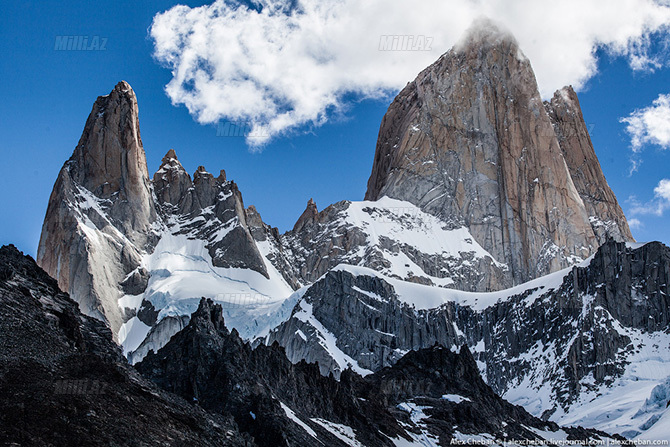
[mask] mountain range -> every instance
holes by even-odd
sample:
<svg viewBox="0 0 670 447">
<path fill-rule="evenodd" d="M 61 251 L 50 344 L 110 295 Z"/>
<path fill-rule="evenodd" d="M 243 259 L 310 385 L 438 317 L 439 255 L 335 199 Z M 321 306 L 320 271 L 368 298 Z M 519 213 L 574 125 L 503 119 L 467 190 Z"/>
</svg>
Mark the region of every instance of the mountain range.
<svg viewBox="0 0 670 447">
<path fill-rule="evenodd" d="M 291 230 L 284 233 L 264 222 L 256 207 L 244 205 L 241 191 L 222 169 L 217 176 L 201 166 L 190 176 L 170 148 L 156 173 L 150 177 L 140 134 L 138 101 L 130 85 L 123 81 L 95 101 L 76 149 L 58 174 L 48 205 L 35 262 L 3 247 L 3 313 L 28 306 L 21 318 L 32 320 L 31 328 L 9 324 L 1 339 L 20 338 L 27 354 L 9 354 L 3 378 L 23 368 L 14 357 L 36 358 L 47 382 L 72 374 L 101 381 L 118 397 L 161 413 L 168 401 L 176 410 L 150 423 L 181 430 L 171 418 L 189 422 L 182 439 L 197 439 L 209 423 L 229 434 L 223 445 L 450 445 L 454 440 L 502 443 L 505 439 L 528 440 L 669 439 L 670 399 L 670 249 L 659 242 L 637 243 L 601 170 L 574 90 L 569 85 L 542 102 L 531 65 L 512 36 L 492 25 L 474 29 L 397 94 L 382 121 L 364 201 L 340 201 L 320 211 L 311 199 Z M 49 324 L 50 357 L 42 358 L 27 345 L 40 343 L 30 334 L 40 324 Z M 79 413 L 93 406 L 86 395 L 73 404 L 56 399 L 43 403 Z M 153 428 L 120 446 L 150 441 Z M 93 435 L 88 425 L 77 421 L 82 441 Z M 76 360 L 67 373 L 61 363 L 64 353 Z M 15 393 L 14 382 L 3 379 L 0 384 Z M 112 424 L 112 409 L 98 422 Z M 21 402 L 36 402 L 29 392 Z"/>
</svg>

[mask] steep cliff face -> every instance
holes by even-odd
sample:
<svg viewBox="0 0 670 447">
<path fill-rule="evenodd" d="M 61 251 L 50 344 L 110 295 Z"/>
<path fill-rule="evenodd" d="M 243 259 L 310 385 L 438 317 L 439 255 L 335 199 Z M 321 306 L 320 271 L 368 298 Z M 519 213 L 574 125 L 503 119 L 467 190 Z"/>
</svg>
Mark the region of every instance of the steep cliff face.
<svg viewBox="0 0 670 447">
<path fill-rule="evenodd" d="M 88 118 L 81 138 L 72 156 L 61 169 L 50 198 L 38 248 L 37 263 L 58 281 L 60 287 L 76 298 L 84 313 L 107 321 L 115 334 L 125 320 L 116 300 L 120 297 L 119 284 L 140 265 L 142 252 L 153 244 L 155 237 L 153 226 L 157 219 L 139 128 L 137 100 L 133 91 L 123 80 L 107 95 L 97 99 Z"/>
<path fill-rule="evenodd" d="M 560 429 L 556 424 L 542 421 L 497 396 L 482 380 L 475 361 L 466 346 L 456 353 L 438 345 L 408 354 L 391 367 L 363 378 L 350 370 L 341 373 L 340 381 L 320 375 L 318 365 L 302 362 L 291 364 L 278 344 L 253 348 L 225 327 L 221 306 L 203 299 L 186 328 L 175 336 L 157 354 L 150 353 L 136 368 L 164 389 L 175 393 L 212 412 L 232 413 L 241 431 L 250 435 L 259 447 L 318 445 L 338 446 L 451 445 L 454 439 L 490 439 L 490 445 L 502 445 L 505 438 L 536 440 L 537 445 L 546 445 L 543 439 L 568 435 L 577 439 L 606 439 L 603 433 L 571 428 Z"/>
<path fill-rule="evenodd" d="M 441 218 L 453 227 L 466 226 L 477 242 L 500 262 L 508 264 L 513 282 L 520 283 L 567 266 L 592 254 L 599 242 L 589 221 L 590 216 L 566 162 L 578 157 L 564 157 L 563 152 L 573 150 L 568 144 L 563 150 L 539 94 L 532 69 L 513 37 L 488 24 L 486 32 L 479 27 L 473 29 L 462 42 L 421 73 L 401 91 L 389 108 L 381 124 L 373 166 L 365 199 L 376 200 L 384 196 L 408 201 Z M 630 237 L 626 227 L 614 234 Z M 608 188 L 605 182 L 593 183 L 594 188 Z M 615 223 L 626 221 L 620 211 Z M 594 215 L 602 221 L 614 220 L 606 216 Z"/>
<path fill-rule="evenodd" d="M 180 163 L 174 150 L 168 151 L 152 180 L 149 175 L 139 130 L 137 99 L 127 82 L 120 82 L 109 95 L 97 99 L 72 156 L 61 169 L 50 198 L 39 244 L 37 261 L 79 304 L 84 313 L 107 322 L 126 354 L 138 348 L 151 329 L 167 315 L 190 315 L 203 295 L 230 303 L 228 317 L 247 335 L 260 325 L 243 307 L 248 304 L 261 315 L 263 306 L 279 305 L 299 284 L 282 252 L 278 231 L 266 225 L 255 210 L 245 209 L 241 192 L 222 170 L 216 178 L 201 165 L 191 177 Z M 149 345 L 156 349 L 164 344 L 178 325 L 165 325 L 153 333 Z"/>
<path fill-rule="evenodd" d="M 599 244 L 603 244 L 608 236 L 621 241 L 634 241 L 622 210 L 614 194 L 607 183 L 595 153 L 587 127 L 582 114 L 578 98 L 572 87 L 567 86 L 556 92 L 551 100 L 544 103 L 546 109 L 553 126 L 573 181 L 586 209 L 593 230 Z"/>
<path fill-rule="evenodd" d="M 97 99 L 86 123 L 82 136 L 68 164 L 72 179 L 75 183 L 85 188 L 101 200 L 109 200 L 108 214 L 117 222 L 122 232 L 134 243 L 143 247 L 150 232 L 151 223 L 157 218 L 151 194 L 150 184 L 145 155 L 140 135 L 138 103 L 134 92 L 128 83 L 121 81 L 109 95 Z"/>
<path fill-rule="evenodd" d="M 508 290 L 489 293 L 471 293 L 412 284 L 387 277 L 367 268 L 344 266 L 334 269 L 307 289 L 287 320 L 269 334 L 266 343 L 277 341 L 286 348 L 288 357 L 295 362 L 303 360 L 318 362 L 323 374 L 338 374 L 350 367 L 360 371 L 376 371 L 393 364 L 407 352 L 440 343 L 446 346 L 469 345 L 489 386 L 509 400 L 523 406 L 537 416 L 543 415 L 565 424 L 578 423 L 633 437 L 652 426 L 648 421 L 655 413 L 644 409 L 644 402 L 668 374 L 670 363 L 670 288 L 670 249 L 659 243 L 632 246 L 609 239 L 589 261 Z"/>
</svg>

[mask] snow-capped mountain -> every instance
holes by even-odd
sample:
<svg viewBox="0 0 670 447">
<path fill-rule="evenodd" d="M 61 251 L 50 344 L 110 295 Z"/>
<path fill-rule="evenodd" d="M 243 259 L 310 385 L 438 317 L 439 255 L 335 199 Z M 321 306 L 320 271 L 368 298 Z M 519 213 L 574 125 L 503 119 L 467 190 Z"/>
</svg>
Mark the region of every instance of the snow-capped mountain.
<svg viewBox="0 0 670 447">
<path fill-rule="evenodd" d="M 666 416 L 660 405 L 670 371 L 668 288 L 670 268 L 668 248 L 658 243 L 635 246 L 624 216 L 601 171 L 573 90 L 567 87 L 543 104 L 530 65 L 512 37 L 496 31 L 472 34 L 420 74 L 393 101 L 382 123 L 365 202 L 338 201 L 319 212 L 311 199 L 292 230 L 283 234 L 264 222 L 253 205 L 245 208 L 240 190 L 222 171 L 215 177 L 200 166 L 191 177 L 170 149 L 157 172 L 150 178 L 139 132 L 139 113 L 135 94 L 128 84 L 121 81 L 109 95 L 97 98 L 75 151 L 60 171 L 47 210 L 36 261 L 78 302 L 82 313 L 106 321 L 131 364 L 161 350 L 189 321 L 204 296 L 219 304 L 226 326 L 257 347 L 278 341 L 292 362 L 318 361 L 321 374 L 339 377 L 348 368 L 370 377 L 416 350 L 434 346 L 469 347 L 486 382 L 498 393 L 539 417 L 571 425 L 586 425 L 632 437 L 650 434 Z"/>
<path fill-rule="evenodd" d="M 592 257 L 578 265 L 506 290 L 486 293 L 461 291 L 416 284 L 390 277 L 366 267 L 341 265 L 330 271 L 306 290 L 296 305 L 290 318 L 268 334 L 265 343 L 280 342 L 293 362 L 304 359 L 318 363 L 323 374 L 340 373 L 348 368 L 366 375 L 393 364 L 408 352 L 440 343 L 455 349 L 465 344 L 470 347 L 488 384 L 510 402 L 521 405 L 534 415 L 569 425 L 578 424 L 633 437 L 653 426 L 665 409 L 667 389 L 665 384 L 670 376 L 670 312 L 670 249 L 659 243 L 629 245 L 609 240 Z"/>
<path fill-rule="evenodd" d="M 506 438 L 533 441 L 534 445 L 549 446 L 549 439 L 578 439 L 586 442 L 613 441 L 607 434 L 581 428 L 563 427 L 534 417 L 496 395 L 482 380 L 474 360 L 466 346 L 456 353 L 439 346 L 413 352 L 393 366 L 365 378 L 348 371 L 339 381 L 321 375 L 316 364 L 292 364 L 278 345 L 253 348 L 225 326 L 221 305 L 202 299 L 187 325 L 157 354 L 150 353 L 135 369 L 127 364 L 108 327 L 98 319 L 82 315 L 77 306 L 35 262 L 11 246 L 0 247 L 0 363 L 0 442 L 4 445 L 98 446 L 177 445 L 258 447 L 289 447 L 309 445 L 390 447 L 446 445 L 452 439 L 488 439 L 493 446 L 502 446 Z"/>
<path fill-rule="evenodd" d="M 61 169 L 50 197 L 37 254 L 38 264 L 53 277 L 57 279 L 60 287 L 75 297 L 84 313 L 107 321 L 115 335 L 127 318 L 118 304 L 120 289 L 124 287 L 141 287 L 141 278 L 136 275 L 127 276 L 140 264 L 142 256 L 155 242 L 155 225 L 158 218 L 147 171 L 146 158 L 139 133 L 138 106 L 134 92 L 126 82 L 120 82 L 110 94 L 97 99 L 87 120 L 82 136 L 71 157 Z"/>
<path fill-rule="evenodd" d="M 577 97 L 570 87 L 558 91 L 551 102 L 543 104 L 531 65 L 512 36 L 497 29 L 493 22 L 470 31 L 461 42 L 423 71 L 397 95 L 382 121 L 365 199 L 376 200 L 386 196 L 411 202 L 453 227 L 466 227 L 483 248 L 509 267 L 507 284 L 500 284 L 501 288 L 521 283 L 571 265 L 591 255 L 608 236 L 625 241 L 633 241 L 626 219 L 603 175 L 584 122 Z"/>
<path fill-rule="evenodd" d="M 494 260 L 492 255 L 482 248 L 465 227 L 451 228 L 440 219 L 423 211 L 412 203 L 384 197 L 379 200 L 358 202 L 344 201 L 332 205 L 319 213 L 311 200 L 293 230 L 282 236 L 284 251 L 291 260 L 296 269 L 296 275 L 306 284 L 311 283 L 339 264 L 347 264 L 368 267 L 392 277 L 418 283 L 468 290 L 490 289 L 504 280 L 509 267 Z"/>
</svg>

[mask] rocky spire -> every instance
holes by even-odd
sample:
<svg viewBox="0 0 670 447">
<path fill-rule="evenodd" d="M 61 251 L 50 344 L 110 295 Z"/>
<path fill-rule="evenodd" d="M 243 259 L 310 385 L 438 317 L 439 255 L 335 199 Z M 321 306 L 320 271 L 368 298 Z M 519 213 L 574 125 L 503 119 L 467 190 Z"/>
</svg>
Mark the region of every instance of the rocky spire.
<svg viewBox="0 0 670 447">
<path fill-rule="evenodd" d="M 312 198 L 310 198 L 307 204 L 306 208 L 297 221 L 293 228 L 293 232 L 299 232 L 307 225 L 314 222 L 318 219 L 318 210 L 316 205 Z"/>
<path fill-rule="evenodd" d="M 153 183 L 155 194 L 159 204 L 163 208 L 165 213 L 169 211 L 184 214 L 199 206 L 196 198 L 193 193 L 193 184 L 189 175 L 178 160 L 175 150 L 171 148 L 163 158 L 160 167 L 153 177 Z M 170 210 L 164 209 L 166 208 L 171 208 Z"/>
<path fill-rule="evenodd" d="M 439 216 L 452 227 L 466 226 L 477 241 L 499 261 L 508 265 L 513 282 L 519 283 L 566 266 L 593 253 L 599 243 L 589 222 L 589 213 L 573 181 L 558 139 L 540 96 L 531 66 L 513 37 L 490 22 L 476 24 L 456 47 L 441 57 L 404 88 L 390 106 L 381 124 L 372 170 L 365 199 L 375 200 L 385 196 L 410 201 L 429 213 Z"/>
<path fill-rule="evenodd" d="M 589 216 L 590 222 L 599 244 L 603 244 L 609 236 L 620 241 L 634 241 L 622 210 L 614 194 L 607 183 L 596 155 L 590 137 L 588 128 L 584 120 L 577 95 L 571 86 L 567 86 L 560 90 L 556 91 L 552 99 L 544 103 L 548 114 L 553 124 L 562 152 L 567 164 L 573 181 L 583 201 Z"/>
<path fill-rule="evenodd" d="M 50 198 L 39 244 L 37 263 L 58 281 L 60 287 L 76 299 L 84 313 L 108 321 L 115 335 L 124 321 L 117 301 L 120 296 L 119 283 L 131 272 L 140 265 L 142 251 L 152 243 L 152 224 L 157 220 L 139 127 L 137 100 L 131 87 L 123 80 L 108 95 L 98 97 L 87 120 L 81 137 L 71 157 L 64 165 L 60 172 Z"/>
<path fill-rule="evenodd" d="M 88 118 L 81 138 L 69 162 L 69 170 L 75 182 L 90 191 L 100 199 L 111 200 L 112 206 L 110 212 L 130 239 L 143 245 L 151 222 L 155 220 L 156 214 L 151 197 L 150 184 L 145 154 L 140 135 L 137 100 L 134 92 L 127 82 L 121 81 L 114 88 L 109 95 L 98 97 Z"/>
</svg>

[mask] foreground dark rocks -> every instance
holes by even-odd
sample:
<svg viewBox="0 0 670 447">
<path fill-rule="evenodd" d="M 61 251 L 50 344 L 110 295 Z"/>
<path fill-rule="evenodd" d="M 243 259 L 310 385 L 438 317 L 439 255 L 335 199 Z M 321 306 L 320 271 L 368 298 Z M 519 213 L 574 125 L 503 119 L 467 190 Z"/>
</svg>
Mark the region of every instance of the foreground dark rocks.
<svg viewBox="0 0 670 447">
<path fill-rule="evenodd" d="M 210 414 L 178 397 L 161 390 L 130 367 L 112 340 L 111 332 L 101 321 L 81 314 L 75 302 L 58 289 L 57 283 L 35 264 L 32 258 L 23 255 L 11 245 L 0 248 L 0 445 L 23 446 L 148 446 L 163 445 L 186 446 L 249 446 L 253 444 L 239 432 L 233 419 L 219 414 Z"/>
</svg>

